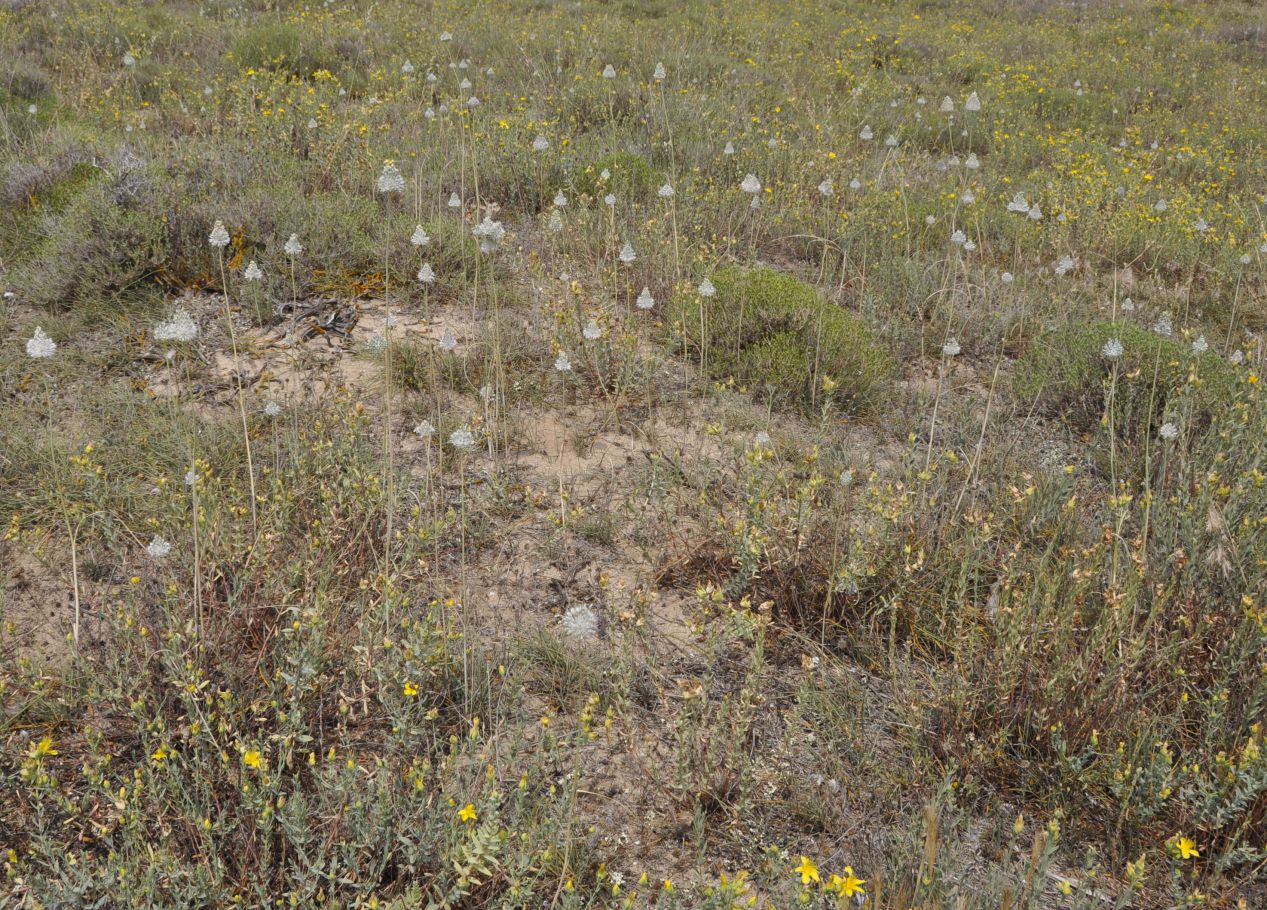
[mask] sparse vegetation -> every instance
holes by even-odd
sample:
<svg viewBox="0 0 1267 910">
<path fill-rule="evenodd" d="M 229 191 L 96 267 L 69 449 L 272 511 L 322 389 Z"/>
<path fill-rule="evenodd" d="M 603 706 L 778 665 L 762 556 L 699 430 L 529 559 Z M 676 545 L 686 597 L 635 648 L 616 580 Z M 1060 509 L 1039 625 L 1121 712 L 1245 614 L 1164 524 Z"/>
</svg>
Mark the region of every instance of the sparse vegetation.
<svg viewBox="0 0 1267 910">
<path fill-rule="evenodd" d="M 895 910 L 1251 908 L 1267 905 L 1267 400 L 1262 389 L 1267 298 L 1265 10 L 1239 2 L 728 3 L 239 3 L 0 3 L 0 690 L 0 905 L 19 907 L 645 908 L 848 907 Z"/>
</svg>

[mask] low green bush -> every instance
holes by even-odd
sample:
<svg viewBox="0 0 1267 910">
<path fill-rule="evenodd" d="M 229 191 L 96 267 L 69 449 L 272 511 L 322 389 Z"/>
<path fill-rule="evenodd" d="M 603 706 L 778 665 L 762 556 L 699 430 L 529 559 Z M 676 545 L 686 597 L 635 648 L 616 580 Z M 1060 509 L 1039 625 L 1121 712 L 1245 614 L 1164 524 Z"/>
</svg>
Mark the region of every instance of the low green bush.
<svg viewBox="0 0 1267 910">
<path fill-rule="evenodd" d="M 709 373 L 717 378 L 732 378 L 738 383 L 778 400 L 806 408 L 822 401 L 823 380 L 837 383 L 832 399 L 848 412 L 866 412 L 875 406 L 891 371 L 890 359 L 861 318 L 826 300 L 809 284 L 769 268 L 729 266 L 711 277 L 717 294 L 705 299 L 695 293 L 677 296 L 670 307 L 669 324 L 689 352 L 702 359 Z"/>
</svg>

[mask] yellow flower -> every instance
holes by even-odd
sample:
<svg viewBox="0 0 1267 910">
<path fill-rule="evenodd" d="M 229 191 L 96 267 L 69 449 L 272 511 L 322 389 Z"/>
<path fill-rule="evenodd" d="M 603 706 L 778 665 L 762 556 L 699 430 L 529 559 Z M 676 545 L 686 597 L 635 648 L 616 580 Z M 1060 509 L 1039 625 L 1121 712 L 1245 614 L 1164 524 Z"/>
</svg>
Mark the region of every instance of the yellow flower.
<svg viewBox="0 0 1267 910">
<path fill-rule="evenodd" d="M 663 888 L 666 893 L 672 894 L 675 890 L 675 886 L 670 879 L 666 878 L 663 883 Z"/>
<path fill-rule="evenodd" d="M 1185 860 L 1198 857 L 1201 855 L 1195 843 L 1192 839 L 1180 836 L 1175 842 L 1174 846 L 1179 855 L 1180 859 Z"/>
<path fill-rule="evenodd" d="M 403 695 L 411 697 L 418 695 L 418 690 L 415 684 L 411 681 L 406 681 L 403 687 Z"/>
<path fill-rule="evenodd" d="M 463 822 L 469 821 L 477 819 L 477 813 L 473 804 L 469 803 L 461 809 L 459 813 L 459 819 Z"/>
<path fill-rule="evenodd" d="M 847 866 L 844 870 L 844 877 L 832 874 L 827 887 L 842 896 L 848 898 L 852 897 L 856 894 L 862 894 L 866 891 L 861 887 L 866 881 L 857 877 L 851 867 Z"/>
<path fill-rule="evenodd" d="M 821 880 L 817 866 L 807 857 L 802 855 L 799 866 L 793 870 L 799 874 L 803 885 L 807 885 L 812 881 L 816 882 Z"/>
<path fill-rule="evenodd" d="M 54 749 L 51 737 L 45 736 L 38 743 L 31 746 L 29 754 L 33 758 L 37 758 L 45 756 L 54 756 L 59 754 L 58 750 Z"/>
<path fill-rule="evenodd" d="M 244 753 L 242 759 L 243 763 L 249 767 L 257 769 L 262 768 L 263 760 L 261 754 L 258 750 L 249 750 Z"/>
<path fill-rule="evenodd" d="M 152 754 L 151 758 L 155 763 L 160 763 L 166 759 L 170 754 L 164 745 L 160 745 Z"/>
</svg>

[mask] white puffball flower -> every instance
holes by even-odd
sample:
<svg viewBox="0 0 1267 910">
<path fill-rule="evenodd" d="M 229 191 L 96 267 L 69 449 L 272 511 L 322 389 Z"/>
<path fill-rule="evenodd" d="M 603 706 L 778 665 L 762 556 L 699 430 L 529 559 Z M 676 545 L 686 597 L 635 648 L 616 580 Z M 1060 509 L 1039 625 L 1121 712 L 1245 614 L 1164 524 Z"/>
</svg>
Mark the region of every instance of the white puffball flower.
<svg viewBox="0 0 1267 910">
<path fill-rule="evenodd" d="M 827 178 L 818 184 L 817 190 L 823 197 L 829 197 L 833 195 L 834 191 L 833 183 L 830 178 Z"/>
<path fill-rule="evenodd" d="M 588 605 L 574 605 L 568 609 L 561 619 L 560 624 L 566 635 L 570 638 L 581 640 L 592 640 L 596 638 L 598 633 L 596 615 Z"/>
<path fill-rule="evenodd" d="M 653 73 L 653 79 L 657 82 L 663 82 L 667 77 L 667 73 L 663 63 L 658 61 Z"/>
<path fill-rule="evenodd" d="M 471 431 L 464 427 L 453 431 L 450 435 L 448 440 L 451 446 L 457 449 L 462 450 L 468 449 L 474 446 L 475 440 Z"/>
<path fill-rule="evenodd" d="M 1244 362 L 1245 356 L 1244 352 L 1237 348 L 1229 357 L 1230 362 L 1235 365 L 1239 365 Z"/>
<path fill-rule="evenodd" d="M 572 371 L 572 364 L 566 352 L 560 352 L 554 362 L 554 369 L 559 372 L 568 372 Z"/>
<path fill-rule="evenodd" d="M 595 319 L 591 318 L 587 323 L 582 332 L 583 337 L 587 340 L 593 341 L 597 340 L 603 336 L 603 330 L 599 325 Z"/>
<path fill-rule="evenodd" d="M 635 302 L 637 307 L 644 310 L 648 310 L 654 307 L 655 301 L 650 292 L 648 287 L 644 287 Z"/>
<path fill-rule="evenodd" d="M 625 242 L 620 251 L 619 256 L 619 260 L 623 263 L 629 264 L 634 262 L 637 257 L 634 249 L 629 242 Z"/>
<path fill-rule="evenodd" d="M 450 196 L 447 203 L 448 207 L 452 209 L 456 209 L 461 208 L 462 204 L 461 199 L 456 191 L 453 191 Z"/>
<path fill-rule="evenodd" d="M 943 113 L 952 113 L 954 110 L 954 103 L 950 96 L 945 96 L 941 102 L 939 110 Z"/>
<path fill-rule="evenodd" d="M 978 156 L 974 153 L 969 153 L 964 162 L 964 166 L 968 169 L 973 170 L 979 169 L 980 163 Z"/>
<path fill-rule="evenodd" d="M 723 155 L 728 156 L 733 156 L 736 152 L 734 145 L 732 141 L 728 141 L 725 146 L 723 150 Z"/>
<path fill-rule="evenodd" d="M 407 59 L 401 66 L 401 72 L 406 75 L 412 74 L 415 70 L 415 68 L 411 61 Z"/>
<path fill-rule="evenodd" d="M 1209 345 L 1204 335 L 1200 335 L 1192 343 L 1192 348 L 1193 352 L 1199 355 L 1204 353 L 1209 349 Z"/>
<path fill-rule="evenodd" d="M 439 343 L 439 347 L 446 352 L 451 352 L 457 348 L 457 340 L 451 329 L 446 328 L 442 334 Z"/>
<path fill-rule="evenodd" d="M 1006 207 L 1009 212 L 1025 214 L 1030 210 L 1030 206 L 1023 193 L 1017 192 L 1013 197 Z"/>
<path fill-rule="evenodd" d="M 1003 284 L 1010 284 L 1014 281 L 1014 277 L 1012 273 L 1006 271 L 1001 274 L 1000 279 Z"/>
<path fill-rule="evenodd" d="M 549 148 L 550 144 L 548 138 L 541 134 L 538 134 L 532 144 L 533 151 L 544 152 Z"/>
<path fill-rule="evenodd" d="M 942 347 L 942 354 L 948 358 L 952 358 L 956 356 L 961 352 L 961 348 L 956 338 L 952 337 L 946 340 Z"/>
<path fill-rule="evenodd" d="M 423 420 L 413 428 L 414 434 L 422 440 L 428 440 L 435 434 L 435 426 L 428 420 Z"/>
<path fill-rule="evenodd" d="M 1155 334 L 1165 337 L 1169 337 L 1173 332 L 1173 325 L 1169 315 L 1163 315 L 1155 322 L 1152 328 Z"/>
<path fill-rule="evenodd" d="M 132 67 L 136 65 L 136 57 L 130 52 L 126 52 L 122 58 L 122 62 L 125 67 Z"/>
<path fill-rule="evenodd" d="M 190 470 L 184 475 L 183 480 L 185 485 L 191 487 L 195 486 L 197 479 L 196 471 Z"/>
<path fill-rule="evenodd" d="M 608 79 L 612 79 L 616 78 L 616 71 L 613 65 L 607 64 L 602 73 L 603 78 Z"/>
<path fill-rule="evenodd" d="M 224 248 L 230 243 L 230 237 L 222 221 L 216 220 L 208 239 L 209 244 L 218 248 Z"/>
<path fill-rule="evenodd" d="M 740 185 L 741 190 L 746 193 L 753 194 L 759 194 L 762 188 L 758 178 L 753 174 L 749 172 L 743 180 Z"/>
<path fill-rule="evenodd" d="M 155 536 L 146 547 L 146 551 L 149 556 L 154 559 L 162 559 L 166 557 L 171 553 L 172 547 L 170 543 L 164 538 L 160 536 Z"/>
<path fill-rule="evenodd" d="M 1164 422 L 1159 429 L 1159 435 L 1164 439 L 1168 441 L 1175 439 L 1178 435 L 1178 428 L 1172 422 Z"/>
<path fill-rule="evenodd" d="M 615 206 L 617 200 L 614 194 L 610 193 L 604 196 L 604 202 L 607 206 L 611 207 Z"/>
<path fill-rule="evenodd" d="M 898 138 L 894 135 L 890 134 L 885 138 L 884 145 L 889 148 L 894 148 L 898 146 L 899 142 Z"/>
<path fill-rule="evenodd" d="M 56 352 L 57 345 L 44 331 L 41 327 L 37 326 L 32 337 L 26 343 L 26 354 L 33 359 L 47 359 L 53 357 Z"/>
<path fill-rule="evenodd" d="M 553 204 L 558 207 L 565 207 L 568 203 L 567 198 L 561 190 L 556 193 L 556 194 L 553 200 Z"/>
<path fill-rule="evenodd" d="M 423 226 L 418 223 L 410 239 L 411 244 L 418 247 L 427 246 L 430 242 L 430 238 Z"/>
<path fill-rule="evenodd" d="M 862 185 L 861 181 L 857 178 L 853 178 L 850 182 L 849 186 L 851 190 L 857 191 L 861 189 Z"/>
<path fill-rule="evenodd" d="M 402 193 L 405 188 L 405 180 L 399 168 L 391 161 L 385 163 L 377 180 L 377 186 L 378 192 L 385 195 Z"/>
<path fill-rule="evenodd" d="M 874 137 L 874 133 L 869 125 L 864 125 L 858 136 L 864 141 L 871 141 Z"/>
<path fill-rule="evenodd" d="M 305 250 L 300 242 L 297 234 L 292 233 L 284 246 L 284 252 L 289 257 L 294 258 L 300 255 Z"/>
<path fill-rule="evenodd" d="M 701 297 L 709 298 L 715 296 L 717 290 L 710 279 L 706 277 L 700 283 L 698 287 L 698 292 Z"/>
<path fill-rule="evenodd" d="M 666 183 L 659 188 L 658 195 L 662 198 L 670 198 L 674 196 L 675 192 L 673 188 L 670 184 Z"/>
<path fill-rule="evenodd" d="M 1073 257 L 1066 255 L 1059 260 L 1054 266 L 1054 272 L 1058 277 L 1062 277 L 1074 269 L 1076 264 Z"/>
<path fill-rule="evenodd" d="M 246 281 L 258 281 L 262 279 L 263 275 L 262 271 L 254 260 L 250 260 L 243 273 L 243 279 Z"/>
<path fill-rule="evenodd" d="M 967 237 L 963 230 L 957 228 L 952 234 L 950 238 L 952 244 L 959 246 L 963 246 L 967 241 Z"/>
<path fill-rule="evenodd" d="M 1113 338 L 1105 342 L 1101 350 L 1102 356 L 1110 360 L 1117 360 L 1123 355 L 1124 351 L 1123 345 L 1119 339 Z"/>
<path fill-rule="evenodd" d="M 560 212 L 556 209 L 551 212 L 548 221 L 547 226 L 549 230 L 556 233 L 562 230 L 564 225 Z"/>
<path fill-rule="evenodd" d="M 166 320 L 155 327 L 154 337 L 157 341 L 189 343 L 197 337 L 198 327 L 186 309 L 178 307 Z"/>
<path fill-rule="evenodd" d="M 273 418 L 280 416 L 282 412 L 281 406 L 278 402 L 270 400 L 263 406 L 263 413 L 266 417 Z"/>
<path fill-rule="evenodd" d="M 434 283 L 436 276 L 434 271 L 429 263 L 424 263 L 417 272 L 416 279 L 420 282 L 426 284 Z"/>
<path fill-rule="evenodd" d="M 505 230 L 501 222 L 492 220 L 490 216 L 485 216 L 484 220 L 472 231 L 472 235 L 479 240 L 480 251 L 487 254 L 493 252 L 505 236 Z"/>
<path fill-rule="evenodd" d="M 977 93 L 974 90 L 968 97 L 965 102 L 965 110 L 972 112 L 976 112 L 981 110 L 981 102 Z"/>
</svg>

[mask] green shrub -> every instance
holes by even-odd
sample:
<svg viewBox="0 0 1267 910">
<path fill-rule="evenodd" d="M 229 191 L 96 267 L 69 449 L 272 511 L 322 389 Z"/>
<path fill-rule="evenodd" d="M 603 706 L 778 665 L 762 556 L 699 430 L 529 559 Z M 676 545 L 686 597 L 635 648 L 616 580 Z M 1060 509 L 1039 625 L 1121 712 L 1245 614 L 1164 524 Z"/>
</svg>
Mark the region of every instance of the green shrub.
<svg viewBox="0 0 1267 910">
<path fill-rule="evenodd" d="M 1196 355 L 1189 344 L 1156 333 L 1131 322 L 1074 323 L 1045 334 L 1035 341 L 1018 361 L 1012 388 L 1024 405 L 1033 402 L 1048 413 L 1059 413 L 1083 429 L 1097 422 L 1104 414 L 1112 363 L 1101 353 L 1107 341 L 1117 338 L 1125 351 L 1118 362 L 1118 377 L 1114 394 L 1116 422 L 1124 438 L 1160 421 L 1182 387 L 1191 379 L 1192 418 L 1203 422 L 1233 396 L 1235 378 L 1229 364 L 1212 352 Z"/>
<path fill-rule="evenodd" d="M 621 199 L 640 199 L 650 192 L 656 179 L 652 165 L 641 155 L 627 151 L 617 151 L 602 156 L 585 165 L 574 174 L 574 184 L 579 193 L 593 197 L 599 197 L 611 192 Z M 605 170 L 609 176 L 603 177 Z"/>
<path fill-rule="evenodd" d="M 830 379 L 839 384 L 833 399 L 848 412 L 865 412 L 874 406 L 890 372 L 891 362 L 861 318 L 824 299 L 811 285 L 769 268 L 730 266 L 711 277 L 717 294 L 709 299 L 692 294 L 676 297 L 670 308 L 669 323 L 691 353 L 702 356 L 711 376 L 732 379 L 776 399 L 807 407 L 821 401 L 822 380 Z M 703 345 L 701 345 L 700 304 L 703 308 Z"/>
</svg>

